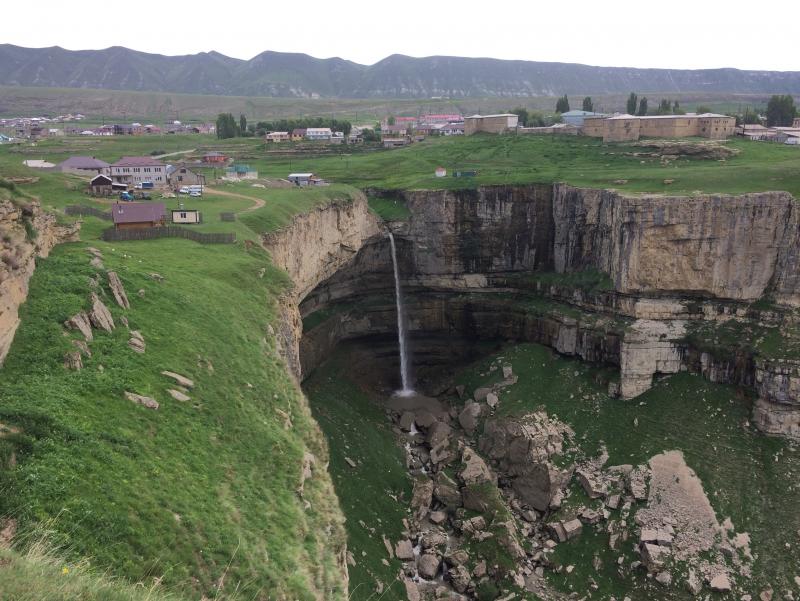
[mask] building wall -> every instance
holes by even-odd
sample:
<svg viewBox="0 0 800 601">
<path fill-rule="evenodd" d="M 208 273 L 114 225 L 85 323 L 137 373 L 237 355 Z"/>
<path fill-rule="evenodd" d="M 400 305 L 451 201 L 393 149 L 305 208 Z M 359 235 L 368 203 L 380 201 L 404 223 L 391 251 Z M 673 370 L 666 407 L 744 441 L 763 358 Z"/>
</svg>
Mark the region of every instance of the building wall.
<svg viewBox="0 0 800 601">
<path fill-rule="evenodd" d="M 166 166 L 154 166 L 147 167 L 117 167 L 113 166 L 109 168 L 109 175 L 116 181 L 133 184 L 144 182 L 153 182 L 155 186 L 163 186 L 167 185 Z"/>
<path fill-rule="evenodd" d="M 640 121 L 634 117 L 627 119 L 612 119 L 606 120 L 606 125 L 603 137 L 604 142 L 634 141 L 639 139 L 640 131 Z"/>
<path fill-rule="evenodd" d="M 196 211 L 184 211 L 180 212 L 172 212 L 172 223 L 184 223 L 191 224 L 200 223 L 200 213 Z"/>
<path fill-rule="evenodd" d="M 709 117 L 699 119 L 698 135 L 712 139 L 725 139 L 735 134 L 735 117 L 725 117 L 721 118 Z"/>
<path fill-rule="evenodd" d="M 205 185 L 205 175 L 195 173 L 191 170 L 179 167 L 170 175 L 170 185 L 174 187 L 178 187 L 196 185 Z"/>
<path fill-rule="evenodd" d="M 583 134 L 587 136 L 601 138 L 605 137 L 606 125 L 608 119 L 603 117 L 591 117 L 593 118 L 586 117 L 584 121 L 582 129 Z"/>
<path fill-rule="evenodd" d="M 465 135 L 471 135 L 480 132 L 499 134 L 505 133 L 517 127 L 519 118 L 515 115 L 510 117 L 504 116 L 495 116 L 469 117 L 465 118 Z"/>
</svg>

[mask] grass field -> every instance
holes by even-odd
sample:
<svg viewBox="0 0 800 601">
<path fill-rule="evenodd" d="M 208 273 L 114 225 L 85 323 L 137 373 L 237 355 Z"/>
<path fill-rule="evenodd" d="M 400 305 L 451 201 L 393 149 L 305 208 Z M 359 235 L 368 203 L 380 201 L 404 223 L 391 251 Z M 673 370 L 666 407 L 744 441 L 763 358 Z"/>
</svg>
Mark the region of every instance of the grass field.
<svg viewBox="0 0 800 601">
<path fill-rule="evenodd" d="M 0 591 L 13 591 L 12 584 L 35 570 L 39 577 L 26 583 L 33 596 L 13 599 L 73 599 L 66 592 L 86 587 L 85 599 L 140 599 L 124 582 L 143 582 L 148 589 L 156 579 L 174 596 L 262 599 L 279 597 L 309 599 L 318 596 L 344 598 L 335 555 L 345 539 L 341 515 L 326 469 L 327 445 L 267 331 L 276 318 L 274 300 L 289 286 L 287 275 L 273 267 L 266 252 L 242 242 L 286 223 L 293 214 L 330 201 L 347 202 L 353 190 L 342 185 L 310 190 L 286 189 L 275 193 L 243 184 L 229 184 L 190 202 L 205 213 L 205 231 L 236 231 L 239 242 L 233 245 L 203 245 L 176 239 L 106 244 L 97 238 L 108 223 L 92 217 L 84 219 L 81 242 L 57 246 L 48 258 L 38 261 L 27 302 L 20 308 L 22 323 L 0 375 L 0 423 L 21 428 L 22 434 L 0 440 L 4 468 L 0 472 L 0 515 L 16 517 L 23 533 L 50 523 L 51 541 L 70 567 L 86 561 L 123 579 L 116 583 L 100 582 L 89 573 L 53 584 L 47 562 L 17 554 L 8 555 L 14 570 L 0 570 Z M 88 244 L 103 251 L 105 267 L 118 272 L 132 301 L 130 311 L 115 306 L 100 272 L 101 294 L 119 325 L 112 334 L 97 333 L 81 372 L 67 371 L 61 363 L 71 343 L 61 323 L 87 305 L 90 278 L 97 271 L 89 265 Z M 18 185 L 20 193 L 58 211 L 69 204 L 109 205 L 81 194 L 83 179 L 42 172 L 37 183 Z M 166 394 L 171 382 L 159 373 L 168 368 L 195 379 L 191 402 L 179 403 Z M 141 356 L 127 347 L 128 332 L 119 322 L 123 314 L 144 336 L 148 350 Z M 305 452 L 314 453 L 318 462 L 301 498 L 297 492 Z M 126 401 L 125 390 L 153 396 L 162 404 L 156 412 Z M 220 222 L 220 211 L 237 212 L 236 222 Z M 163 284 L 149 276 L 152 272 L 164 276 Z M 7 468 L 13 453 L 17 466 Z"/>
</svg>

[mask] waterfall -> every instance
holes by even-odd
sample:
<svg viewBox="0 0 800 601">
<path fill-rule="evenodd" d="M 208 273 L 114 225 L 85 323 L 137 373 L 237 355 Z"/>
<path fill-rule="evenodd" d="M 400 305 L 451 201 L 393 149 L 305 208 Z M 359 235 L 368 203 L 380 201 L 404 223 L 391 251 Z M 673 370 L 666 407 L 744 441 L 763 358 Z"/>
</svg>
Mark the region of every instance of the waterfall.
<svg viewBox="0 0 800 601">
<path fill-rule="evenodd" d="M 403 396 L 409 396 L 414 394 L 410 379 L 408 353 L 404 310 L 396 251 L 395 241 L 392 232 L 387 232 L 390 242 L 395 284 L 399 347 L 400 357 L 400 372 L 402 385 L 402 389 L 398 391 L 398 395 Z"/>
</svg>

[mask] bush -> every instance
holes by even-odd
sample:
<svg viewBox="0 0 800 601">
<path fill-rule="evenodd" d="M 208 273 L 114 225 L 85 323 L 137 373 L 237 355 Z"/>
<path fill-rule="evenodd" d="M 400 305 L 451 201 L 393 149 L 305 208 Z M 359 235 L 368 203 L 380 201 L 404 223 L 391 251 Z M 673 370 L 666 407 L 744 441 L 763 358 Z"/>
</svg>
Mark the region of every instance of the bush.
<svg viewBox="0 0 800 601">
<path fill-rule="evenodd" d="M 161 149 L 159 150 L 154 150 L 150 152 L 150 155 L 153 156 L 162 155 L 167 154 L 165 150 Z"/>
<path fill-rule="evenodd" d="M 16 186 L 14 182 L 9 181 L 5 179 L 0 178 L 0 188 L 4 188 L 9 190 L 13 192 L 14 191 L 16 191 Z"/>
</svg>

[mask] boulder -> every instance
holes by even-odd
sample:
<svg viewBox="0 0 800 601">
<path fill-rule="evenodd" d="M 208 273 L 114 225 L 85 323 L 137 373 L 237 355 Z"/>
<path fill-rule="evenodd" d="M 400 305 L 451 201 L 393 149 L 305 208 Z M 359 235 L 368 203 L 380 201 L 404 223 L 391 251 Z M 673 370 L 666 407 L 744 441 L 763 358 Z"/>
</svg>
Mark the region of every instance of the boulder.
<svg viewBox="0 0 800 601">
<path fill-rule="evenodd" d="M 465 520 L 462 523 L 462 531 L 467 534 L 473 534 L 483 531 L 486 527 L 486 522 L 484 516 L 476 516 Z"/>
<path fill-rule="evenodd" d="M 513 369 L 511 365 L 504 365 L 502 368 L 503 379 L 510 379 L 513 375 Z"/>
<path fill-rule="evenodd" d="M 420 409 L 415 412 L 414 416 L 414 420 L 418 427 L 427 429 L 431 427 L 437 420 L 433 413 L 426 409 Z"/>
<path fill-rule="evenodd" d="M 696 570 L 690 569 L 688 573 L 687 579 L 685 584 L 687 589 L 689 593 L 695 596 L 699 595 L 702 591 L 702 581 Z"/>
<path fill-rule="evenodd" d="M 421 519 L 428 513 L 433 497 L 434 485 L 433 481 L 426 477 L 414 480 L 411 504 L 412 512 L 416 519 Z"/>
<path fill-rule="evenodd" d="M 87 357 L 91 357 L 92 355 L 88 345 L 85 341 L 75 339 L 71 341 L 73 344 L 82 355 Z"/>
<path fill-rule="evenodd" d="M 513 481 L 512 486 L 520 501 L 540 511 L 545 511 L 550 507 L 551 501 L 560 489 L 561 481 L 561 473 L 548 462 L 543 462 L 526 465 L 520 468 L 517 476 Z"/>
<path fill-rule="evenodd" d="M 721 573 L 710 579 L 709 584 L 712 591 L 719 592 L 729 592 L 732 587 L 730 580 L 727 574 Z"/>
<path fill-rule="evenodd" d="M 412 580 L 404 577 L 403 582 L 405 589 L 407 601 L 421 601 L 421 596 L 417 584 Z"/>
<path fill-rule="evenodd" d="M 573 520 L 566 521 L 562 523 L 566 535 L 568 541 L 579 536 L 582 530 L 582 522 L 578 519 L 571 519 Z"/>
<path fill-rule="evenodd" d="M 499 403 L 499 399 L 497 395 L 494 392 L 490 393 L 486 396 L 486 402 L 488 406 L 492 409 L 496 408 Z"/>
<path fill-rule="evenodd" d="M 567 535 L 563 525 L 563 521 L 555 521 L 547 524 L 548 530 L 553 538 L 559 542 L 566 542 L 567 538 Z"/>
<path fill-rule="evenodd" d="M 463 409 L 459 414 L 458 419 L 460 425 L 468 434 L 472 434 L 477 427 L 479 418 L 481 413 L 481 405 L 472 401 L 468 401 L 465 405 Z"/>
<path fill-rule="evenodd" d="M 64 360 L 63 363 L 65 368 L 72 370 L 78 371 L 82 369 L 82 353 L 78 350 L 68 351 L 64 356 Z"/>
<path fill-rule="evenodd" d="M 94 256 L 90 261 L 90 265 L 95 268 L 98 269 L 103 269 L 104 265 L 101 258 L 97 256 Z"/>
<path fill-rule="evenodd" d="M 89 320 L 94 327 L 100 329 L 110 332 L 115 328 L 113 318 L 110 312 L 103 302 L 99 298 L 96 293 L 92 292 L 90 296 L 90 302 L 92 306 L 89 316 Z"/>
<path fill-rule="evenodd" d="M 431 448 L 444 444 L 449 444 L 450 437 L 452 433 L 450 426 L 442 422 L 438 422 L 433 423 L 428 430 L 427 437 L 427 441 Z"/>
<path fill-rule="evenodd" d="M 444 523 L 447 519 L 447 513 L 444 511 L 435 511 L 430 513 L 429 519 L 432 523 L 436 525 L 440 525 Z"/>
<path fill-rule="evenodd" d="M 669 551 L 666 547 L 661 547 L 655 544 L 649 543 L 644 543 L 640 545 L 640 555 L 643 562 L 649 571 L 656 571 L 663 567 L 664 563 L 669 555 Z"/>
<path fill-rule="evenodd" d="M 159 403 L 153 398 L 125 391 L 125 398 L 135 403 L 143 405 L 145 407 L 152 409 L 159 409 Z"/>
<path fill-rule="evenodd" d="M 459 565 L 449 571 L 449 576 L 451 584 L 457 593 L 465 593 L 469 587 L 471 580 L 469 570 L 463 565 Z"/>
<path fill-rule="evenodd" d="M 465 386 L 463 385 L 456 385 L 455 387 L 455 391 L 459 399 L 463 399 L 465 394 Z"/>
<path fill-rule="evenodd" d="M 462 506 L 462 496 L 458 486 L 446 473 L 440 472 L 437 476 L 436 482 L 434 486 L 434 495 L 437 501 L 446 506 L 449 510 L 453 511 Z"/>
<path fill-rule="evenodd" d="M 587 495 L 590 499 L 594 499 L 604 497 L 606 493 L 604 486 L 596 481 L 595 477 L 586 470 L 584 469 L 579 469 L 575 471 L 575 473 L 577 479 Z"/>
<path fill-rule="evenodd" d="M 418 563 L 418 570 L 421 577 L 427 580 L 431 580 L 435 578 L 439 571 L 441 563 L 439 557 L 432 553 L 428 553 L 420 556 Z"/>
<path fill-rule="evenodd" d="M 405 411 L 400 417 L 399 422 L 399 426 L 403 431 L 407 432 L 411 431 L 414 426 L 414 414 L 409 411 Z"/>
<path fill-rule="evenodd" d="M 485 560 L 482 560 L 477 563 L 473 569 L 473 576 L 479 579 L 484 577 L 487 573 L 487 565 Z"/>
<path fill-rule="evenodd" d="M 445 547 L 448 543 L 448 536 L 444 531 L 436 529 L 437 530 L 429 530 L 422 535 L 420 543 L 423 550 L 434 549 L 441 547 Z"/>
<path fill-rule="evenodd" d="M 466 486 L 475 484 L 490 483 L 495 483 L 494 477 L 483 459 L 469 447 L 465 447 L 462 456 L 463 470 L 458 474 Z"/>
<path fill-rule="evenodd" d="M 492 393 L 492 387 L 480 387 L 475 390 L 473 394 L 475 401 L 480 402 L 485 400 L 488 394 Z"/>
<path fill-rule="evenodd" d="M 133 350 L 138 353 L 145 353 L 146 345 L 143 337 L 141 333 L 137 330 L 130 331 L 130 338 L 128 341 L 128 346 Z"/>
<path fill-rule="evenodd" d="M 174 372 L 168 371 L 162 371 L 161 374 L 165 376 L 169 377 L 173 379 L 181 386 L 188 388 L 194 388 L 194 382 L 190 379 Z"/>
<path fill-rule="evenodd" d="M 176 400 L 183 402 L 190 401 L 190 397 L 184 393 L 178 390 L 172 389 L 167 389 L 170 396 Z"/>
<path fill-rule="evenodd" d="M 68 319 L 64 324 L 67 328 L 79 331 L 83 336 L 86 342 L 92 342 L 93 338 L 89 316 L 84 312 L 80 312 Z"/>
<path fill-rule="evenodd" d="M 457 549 L 449 553 L 444 557 L 444 561 L 450 566 L 458 566 L 466 564 L 469 560 L 469 555 L 466 550 L 461 549 Z"/>
<path fill-rule="evenodd" d="M 414 559 L 413 545 L 410 540 L 404 539 L 396 543 L 394 550 L 394 554 L 396 558 L 402 561 L 409 561 Z"/>
<path fill-rule="evenodd" d="M 117 304 L 124 309 L 130 308 L 130 304 L 124 289 L 124 287 L 117 273 L 113 271 L 109 271 L 107 274 L 108 278 L 109 286 Z"/>
<path fill-rule="evenodd" d="M 666 571 L 661 571 L 663 572 L 658 573 L 656 577 L 656 581 L 663 586 L 669 586 L 672 582 L 672 577 L 670 573 Z"/>
<path fill-rule="evenodd" d="M 647 494 L 648 490 L 647 483 L 649 476 L 649 470 L 644 466 L 638 466 L 631 471 L 628 477 L 628 487 L 630 492 L 637 501 L 642 501 L 647 499 Z"/>
<path fill-rule="evenodd" d="M 466 486 L 461 490 L 464 508 L 481 513 L 487 513 L 491 507 L 490 500 L 483 487 L 477 486 Z"/>
</svg>

